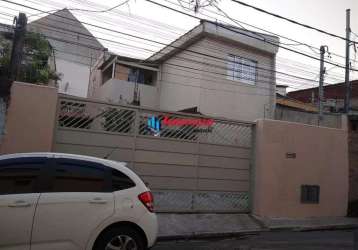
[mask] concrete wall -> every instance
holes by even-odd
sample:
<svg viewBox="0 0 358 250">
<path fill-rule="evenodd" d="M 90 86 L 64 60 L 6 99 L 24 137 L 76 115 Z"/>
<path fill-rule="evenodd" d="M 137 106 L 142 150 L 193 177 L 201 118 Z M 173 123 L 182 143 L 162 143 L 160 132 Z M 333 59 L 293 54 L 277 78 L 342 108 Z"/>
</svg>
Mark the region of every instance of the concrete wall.
<svg viewBox="0 0 358 250">
<path fill-rule="evenodd" d="M 135 83 L 116 79 L 112 78 L 106 82 L 97 90 L 97 94 L 94 98 L 104 101 L 117 103 L 124 104 L 128 104 L 132 103 L 133 99 L 134 89 Z M 145 107 L 154 108 L 158 108 L 159 102 L 159 91 L 157 87 L 143 84 L 138 84 L 140 93 L 141 106 Z"/>
<path fill-rule="evenodd" d="M 327 113 L 323 115 L 323 120 L 319 122 L 319 117 L 317 113 L 314 113 L 294 110 L 279 106 L 276 106 L 275 113 L 275 119 L 278 120 L 293 122 L 301 123 L 311 125 L 316 125 L 316 126 L 320 125 L 325 127 L 336 128 L 340 128 L 347 129 L 346 125 L 347 125 L 344 121 L 347 117 L 341 114 L 331 114 Z"/>
<path fill-rule="evenodd" d="M 258 120 L 256 128 L 256 143 L 255 150 L 256 160 L 254 174 L 255 178 L 253 214 L 262 217 L 279 218 L 299 218 L 321 216 L 345 216 L 347 211 L 348 195 L 348 153 L 347 130 L 325 128 L 281 121 L 265 120 Z M 319 204 L 301 204 L 301 188 L 303 184 L 320 186 L 320 199 Z M 296 153 L 296 158 L 288 158 L 286 153 Z"/>
<path fill-rule="evenodd" d="M 349 178 L 350 176 L 349 195 L 349 201 L 357 201 L 358 199 L 358 127 L 358 118 L 354 116 L 355 120 L 351 115 L 350 119 L 349 124 L 350 122 L 349 131 L 349 155 L 350 173 Z M 355 127 L 352 125 L 356 123 Z"/>
<path fill-rule="evenodd" d="M 259 118 L 273 118 L 273 114 L 275 99 L 275 81 L 274 76 L 269 72 L 258 69 L 257 74 L 257 80 L 255 85 L 250 85 L 239 81 L 227 79 L 227 64 L 226 59 L 229 54 L 233 54 L 257 61 L 257 67 L 274 70 L 275 62 L 274 55 L 249 48 L 237 43 L 232 43 L 209 37 L 198 41 L 188 48 L 189 50 L 207 54 L 213 57 L 190 53 L 184 51 L 179 53 L 163 63 L 161 73 L 161 79 L 160 83 L 161 88 L 160 103 L 160 108 L 166 110 L 180 110 L 193 107 L 198 107 L 198 111 L 206 115 L 217 116 L 233 119 L 248 121 L 253 121 Z M 183 68 L 174 65 L 186 66 L 190 68 Z M 212 57 L 225 59 L 220 60 Z"/>
<path fill-rule="evenodd" d="M 57 88 L 16 82 L 12 84 L 11 93 L 11 97 L 9 107 L 7 112 L 6 121 L 5 134 L 2 141 L 0 150 L 2 154 L 24 152 L 49 151 L 53 150 L 52 149 L 54 128 L 55 124 L 56 109 L 57 101 Z"/>
</svg>

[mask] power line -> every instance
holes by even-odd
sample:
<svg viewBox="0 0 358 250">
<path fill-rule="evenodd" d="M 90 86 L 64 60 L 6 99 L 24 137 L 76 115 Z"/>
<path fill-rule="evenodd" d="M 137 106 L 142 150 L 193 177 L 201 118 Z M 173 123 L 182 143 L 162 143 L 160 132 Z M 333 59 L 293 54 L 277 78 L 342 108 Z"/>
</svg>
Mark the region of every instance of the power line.
<svg viewBox="0 0 358 250">
<path fill-rule="evenodd" d="M 131 0 L 125 0 L 124 2 L 116 5 L 104 10 L 91 10 L 87 9 L 73 8 L 67 8 L 67 10 L 78 11 L 88 12 L 97 13 L 103 13 L 111 11 L 114 9 L 119 7 L 123 5 L 128 3 Z M 48 14 L 52 12 L 56 12 L 60 10 L 61 9 L 56 9 L 45 12 Z M 37 16 L 40 14 L 31 14 L 33 15 L 29 15 L 29 17 Z M 41 14 L 43 14 L 42 12 Z"/>
<path fill-rule="evenodd" d="M 83 45 L 81 44 L 75 43 L 78 45 Z M 308 79 L 308 80 L 312 80 L 310 79 Z M 209 55 L 204 55 L 207 56 Z M 63 41 L 63 40 L 62 39 L 62 41 Z M 306 79 L 306 80 L 307 80 L 307 79 Z"/>
<path fill-rule="evenodd" d="M 344 40 L 350 42 L 352 42 L 344 37 L 337 35 L 309 25 L 305 24 L 301 22 L 296 21 L 292 19 L 284 17 L 280 15 L 270 12 L 258 7 L 248 4 L 238 0 L 230 0 L 232 1 L 239 4 L 244 6 L 249 7 L 258 11 L 275 17 L 292 23 L 298 25 L 302 26 L 306 28 L 311 29 L 324 34 L 327 35 Z M 358 42 L 353 42 L 355 43 L 357 43 Z"/>
<path fill-rule="evenodd" d="M 164 28 L 167 32 L 172 33 L 178 35 L 183 33 L 185 31 L 181 28 L 179 32 L 175 31 L 179 29 L 180 28 L 176 27 L 163 23 L 153 20 L 148 19 L 144 17 L 133 15 L 135 14 L 128 14 L 117 9 L 115 9 L 110 12 L 105 13 L 108 15 L 115 15 L 116 18 L 126 18 L 123 20 L 133 20 L 137 23 L 140 23 L 144 25 L 149 26 L 155 29 L 160 30 L 164 30 Z M 91 9 L 95 5 L 99 7 L 97 8 L 103 9 L 109 7 L 107 6 L 96 3 L 85 1 L 89 4 L 87 4 Z M 29 2 L 42 6 L 45 4 L 41 3 L 37 3 L 36 1 L 30 0 L 26 0 Z M 113 20 L 113 18 L 101 15 L 101 21 L 102 23 L 104 17 L 108 19 Z M 80 3 L 81 8 L 83 5 L 83 1 L 75 1 Z M 62 9 L 65 6 L 58 5 L 56 6 L 61 6 Z M 122 20 L 121 23 L 123 22 Z M 126 25 L 127 26 L 128 22 Z"/>
<path fill-rule="evenodd" d="M 153 42 L 161 44 L 165 46 L 176 47 L 170 44 L 169 45 L 164 43 L 153 40 L 152 39 L 144 38 L 134 35 L 100 26 L 85 22 L 80 22 L 83 24 L 102 29 L 110 31 L 117 33 L 126 35 L 140 39 L 142 39 Z M 320 60 L 320 59 L 292 49 L 284 47 L 272 42 L 266 40 L 262 41 L 270 44 L 287 50 L 316 60 Z M 160 6 L 171 10 L 191 17 L 196 19 L 201 20 L 200 18 L 192 15 L 172 8 L 150 0 L 145 0 L 147 1 Z M 260 40 L 258 37 L 241 32 L 238 31 L 221 24 L 208 21 L 219 26 L 223 28 L 231 31 L 235 33 L 241 34 L 252 38 Z M 0 0 L 2 1 L 17 5 L 38 11 L 45 12 L 45 11 L 22 4 L 17 3 L 7 0 Z M 330 64 L 341 68 L 345 68 L 343 67 L 338 64 L 327 61 L 324 61 L 328 64 Z M 72 20 L 72 19 L 61 16 L 54 13 L 53 15 L 66 19 Z M 352 71 L 358 71 L 357 69 L 352 68 Z"/>
<path fill-rule="evenodd" d="M 187 67 L 182 65 L 179 65 L 171 63 L 165 63 L 169 65 L 187 69 L 190 70 L 194 70 L 196 71 L 208 73 L 216 75 L 225 76 L 229 76 L 229 75 L 221 73 L 204 70 L 191 67 Z M 64 51 L 62 51 L 55 49 L 57 51 L 64 53 L 78 56 L 90 58 L 90 57 L 79 54 L 75 54 Z M 273 77 L 271 76 L 258 74 L 258 77 L 264 78 L 268 79 L 273 80 Z M 273 85 L 275 84 L 271 81 L 257 80 L 258 83 L 267 83 Z M 267 88 L 256 86 L 248 86 L 248 87 L 264 89 L 269 89 L 271 88 Z M 241 70 L 237 70 L 237 72 L 245 73 L 247 71 Z M 193 62 L 198 63 L 202 63 L 201 62 L 193 60 L 192 61 Z M 237 84 L 227 84 L 229 85 L 238 86 Z M 185 62 L 185 58 L 179 58 L 180 60 L 184 60 Z M 210 66 L 217 67 L 217 65 L 212 65 Z M 285 79 L 284 80 L 288 82 L 290 81 L 286 79 Z M 225 67 L 219 67 L 225 69 L 227 68 Z M 201 78 L 195 78 L 198 79 L 203 79 Z M 187 72 L 189 71 L 181 70 Z M 296 81 L 295 84 L 298 84 Z M 75 43 L 76 45 L 79 43 Z M 90 65 L 85 65 L 88 66 Z M 294 88 L 296 87 L 291 87 Z"/>
<path fill-rule="evenodd" d="M 218 13 L 213 11 L 209 9 L 203 9 L 203 10 L 228 19 L 235 23 L 244 29 L 246 29 L 241 25 L 243 24 L 256 29 L 278 37 L 283 38 L 292 42 L 294 42 L 294 44 L 282 43 L 281 41 L 280 44 L 281 44 L 289 46 L 301 46 L 299 45 L 305 46 L 311 50 L 314 54 L 319 54 L 319 52 L 320 48 L 308 44 L 288 37 L 259 27 L 253 25 L 236 19 L 231 17 L 226 13 L 222 10 L 221 11 L 223 14 Z M 330 52 L 330 54 L 341 58 L 345 58 L 345 56 L 332 52 Z M 171 4 L 178 5 L 176 6 L 182 7 L 184 6 L 179 5 L 168 0 L 163 0 Z M 205 14 L 201 12 L 199 12 L 201 15 L 212 18 L 212 19 L 216 19 L 216 18 Z M 349 59 L 352 61 L 357 62 L 356 59 Z M 186 1 L 182 0 L 181 1 L 188 3 Z"/>
<path fill-rule="evenodd" d="M 313 81 L 314 80 L 294 75 L 279 71 L 260 67 L 254 67 L 260 70 L 276 73 L 291 77 L 297 78 L 297 79 L 309 81 Z M 119 42 L 113 40 L 96 37 L 95 38 L 102 40 L 104 40 L 118 44 L 126 46 L 144 50 L 152 52 L 156 52 L 156 51 L 135 46 Z M 211 58 L 218 59 L 221 61 L 228 62 L 233 62 L 229 60 L 219 57 L 209 55 L 195 51 L 192 51 L 188 50 L 186 51 L 200 53 L 201 56 L 206 56 Z M 48 37 L 48 38 L 64 42 L 69 42 L 78 45 L 83 46 L 87 46 L 84 44 L 75 42 L 67 41 L 64 39 L 62 39 L 50 36 L 45 36 Z M 92 38 L 94 36 L 86 34 L 78 32 L 74 33 L 78 34 Z M 74 31 L 68 29 L 62 28 L 58 28 L 58 26 L 56 29 L 64 30 L 65 31 L 72 32 Z M 243 63 L 238 63 L 248 67 L 253 66 Z M 98 48 L 91 46 L 90 48 L 94 49 L 98 49 Z M 50 26 L 51 28 L 51 25 L 47 25 L 45 26 Z M 216 67 L 218 66 L 216 65 L 212 65 Z M 177 49 L 178 47 L 173 46 Z M 181 57 L 176 56 L 179 58 Z"/>
<path fill-rule="evenodd" d="M 296 53 L 309 58 L 314 59 L 319 61 L 320 59 L 310 55 L 291 49 L 269 41 L 267 40 L 262 40 L 260 41 L 265 42 L 271 45 Z M 182 14 L 196 19 L 201 20 L 199 17 L 190 14 L 170 7 L 156 2 L 151 0 L 144 0 L 151 3 L 152 3 L 161 7 L 166 8 L 171 10 Z M 246 34 L 237 30 L 231 28 L 224 25 L 207 20 L 209 22 L 213 24 L 236 33 L 250 37 L 259 40 L 261 39 L 255 36 Z M 333 65 L 341 68 L 345 68 L 344 66 L 324 60 L 325 63 Z M 358 71 L 357 69 L 351 69 L 354 71 Z M 254 34 L 256 33 L 254 32 L 250 32 Z M 4 1 L 8 1 L 6 0 L 1 0 Z"/>
<path fill-rule="evenodd" d="M 300 77 L 300 79 L 311 81 L 313 80 L 305 78 Z M 76 45 L 83 46 L 83 44 L 76 43 Z M 129 47 L 133 47 L 133 45 L 127 45 Z M 61 41 L 65 42 L 67 42 L 62 39 Z M 113 41 L 114 42 L 118 43 L 119 42 Z M 95 48 L 91 47 L 93 48 L 91 49 L 97 49 Z M 221 58 L 220 58 L 221 60 L 223 59 Z M 49 37 L 52 38 L 54 37 Z M 288 75 L 291 76 L 293 75 Z M 127 44 L 123 44 L 125 45 Z M 141 47 L 140 49 L 142 49 Z M 293 77 L 295 77 L 294 75 Z"/>
<path fill-rule="evenodd" d="M 134 37 L 138 39 L 143 39 L 151 42 L 158 43 L 162 45 L 169 46 L 175 48 L 181 48 L 170 44 L 168 45 L 164 43 L 149 39 L 140 37 L 126 33 L 117 31 L 113 31 L 115 32 L 126 35 Z M 229 60 L 218 57 L 195 51 L 189 50 L 190 49 L 185 49 L 185 51 L 188 51 L 192 53 L 198 54 L 202 56 L 206 56 L 212 58 L 218 59 L 222 61 L 229 62 L 231 62 Z M 276 70 L 272 72 L 297 78 L 303 80 L 312 81 L 312 79 L 303 78 L 303 77 L 296 76 L 282 72 Z M 106 39 L 95 37 L 96 38 L 109 41 L 112 42 L 117 43 L 128 46 L 132 46 L 133 45 L 129 45 L 108 39 Z M 255 68 L 267 71 L 273 71 L 270 69 L 268 69 L 260 67 Z M 60 29 L 68 31 L 73 32 L 72 30 L 68 30 L 63 28 L 55 27 L 58 29 Z M 74 20 L 69 18 L 58 15 L 60 17 L 74 21 Z M 89 36 L 89 35 L 77 32 L 75 33 L 79 34 Z M 241 64 L 248 67 L 253 66 L 245 64 Z M 85 44 L 75 43 L 77 45 L 81 45 L 83 46 Z M 63 39 L 57 39 L 57 40 L 65 42 Z M 149 51 L 148 49 L 140 48 L 141 49 Z M 50 37 L 48 38 L 55 39 L 55 37 L 54 37 Z M 97 49 L 95 48 L 91 47 L 93 48 L 91 49 Z M 1 1 L 5 1 L 7 0 L 3 0 Z M 153 50 L 150 52 L 154 52 Z"/>
<path fill-rule="evenodd" d="M 270 31 L 266 30 L 263 29 L 241 21 L 234 19 L 236 21 L 244 24 L 257 29 L 267 32 L 274 35 L 279 36 L 283 38 L 287 39 L 296 43 L 300 43 L 296 45 L 298 45 L 301 44 L 308 47 L 309 48 L 315 53 L 318 53 L 312 49 L 320 50 L 317 48 L 311 45 L 306 44 L 284 36 L 283 35 L 279 35 Z M 97 3 L 86 1 L 89 6 L 90 4 L 91 8 L 93 4 L 95 4 L 99 6 Z M 331 54 L 339 57 L 344 58 L 344 56 L 334 53 L 331 52 Z M 204 10 L 219 15 L 221 14 L 219 14 L 214 12 L 206 9 Z M 115 11 L 116 15 L 118 12 L 121 16 L 122 15 L 124 14 L 121 12 Z M 83 1 L 75 1 L 77 2 L 81 2 L 81 6 L 83 3 Z M 166 0 L 167 2 L 171 3 L 173 3 L 167 0 Z M 224 17 L 226 16 L 222 15 L 220 16 L 224 16 Z M 137 20 L 135 21 L 139 21 L 141 20 Z M 292 45 L 296 46 L 293 44 L 292 44 Z M 353 61 L 355 61 L 354 58 Z M 100 11 L 102 10 L 97 10 Z M 27 0 L 29 1 L 31 0 Z M 31 2 L 33 2 L 32 0 Z M 102 8 L 104 8 L 103 6 Z M 140 19 L 142 19 L 141 17 Z"/>
<path fill-rule="evenodd" d="M 292 44 L 282 43 L 281 41 L 281 44 L 292 46 L 298 46 L 300 45 L 305 46 L 310 49 L 315 54 L 319 54 L 319 52 L 320 48 L 308 44 L 288 37 L 262 28 L 256 26 L 239 20 L 231 17 L 228 17 L 228 14 L 221 14 L 213 11 L 209 9 L 202 9 L 207 12 L 212 13 L 219 16 L 228 18 L 229 19 L 237 24 L 246 25 L 250 27 L 267 33 L 276 36 L 280 37 L 295 43 L 296 44 Z M 334 55 L 341 58 L 345 58 L 345 56 L 332 52 L 329 54 Z M 216 18 L 205 14 L 201 12 L 199 13 L 205 16 L 213 19 L 217 19 Z M 173 4 L 181 7 L 181 5 L 179 5 L 168 0 L 163 0 L 171 4 Z M 180 0 L 184 2 L 186 1 L 182 0 Z"/>
<path fill-rule="evenodd" d="M 36 26 L 38 25 L 43 26 L 47 28 L 44 29 L 51 29 L 47 27 L 46 26 L 46 24 L 43 24 L 39 22 L 35 23 L 34 22 L 33 26 L 36 25 Z M 210 50 L 212 50 L 211 49 L 216 52 L 218 51 L 222 51 L 220 49 L 216 47 L 215 48 L 205 47 Z M 82 34 L 77 32 L 76 33 L 71 30 L 68 30 L 66 31 L 73 32 L 73 35 L 71 36 L 79 36 L 76 34 Z M 48 25 L 47 26 L 56 28 L 50 30 L 55 30 L 59 28 L 56 26 Z M 103 40 L 109 40 L 107 39 L 103 39 L 99 37 L 95 37 L 98 39 Z M 126 38 L 122 38 L 121 36 L 121 39 L 128 39 L 129 41 L 133 41 L 133 40 Z M 61 32 L 59 31 L 55 31 L 60 33 L 69 34 L 67 33 Z M 90 40 L 94 37 L 90 36 L 89 35 L 89 40 Z M 150 44 L 150 46 L 155 46 L 152 44 Z M 110 42 L 115 42 L 111 40 Z M 67 24 L 66 22 L 63 23 Z M 211 42 L 206 41 L 209 43 Z M 83 34 L 86 35 L 88 34 Z M 150 51 L 153 52 L 155 51 Z M 126 45 L 125 43 L 124 45 Z M 140 47 L 139 49 L 141 49 Z M 311 71 L 310 73 L 312 73 Z"/>
</svg>

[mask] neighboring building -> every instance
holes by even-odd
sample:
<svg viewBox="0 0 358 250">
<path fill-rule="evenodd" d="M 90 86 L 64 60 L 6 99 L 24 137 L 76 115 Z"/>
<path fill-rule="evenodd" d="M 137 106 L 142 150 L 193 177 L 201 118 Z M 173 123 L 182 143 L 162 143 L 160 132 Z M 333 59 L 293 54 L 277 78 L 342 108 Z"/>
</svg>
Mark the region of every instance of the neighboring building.
<svg viewBox="0 0 358 250">
<path fill-rule="evenodd" d="M 44 35 L 50 43 L 54 50 L 55 56 L 56 71 L 62 75 L 61 79 L 59 82 L 59 92 L 82 97 L 87 97 L 89 79 L 91 66 L 95 63 L 98 58 L 104 51 L 104 47 L 97 40 L 68 9 L 64 9 L 34 21 L 28 24 L 28 30 L 31 31 L 40 33 Z"/>
<path fill-rule="evenodd" d="M 284 85 L 276 85 L 276 100 L 275 119 L 280 120 L 301 123 L 312 125 L 328 127 L 335 128 L 342 128 L 344 119 L 340 114 L 336 114 L 325 112 L 321 120 L 319 118 L 318 107 L 310 103 L 305 103 L 288 96 L 287 97 L 286 90 L 288 86 Z"/>
<path fill-rule="evenodd" d="M 344 101 L 346 94 L 346 87 L 345 83 L 340 83 L 336 84 L 332 84 L 324 86 L 324 105 L 325 111 L 334 112 L 342 112 L 344 108 Z M 316 88 L 311 88 L 289 92 L 287 95 L 292 98 L 296 99 L 305 103 L 311 103 L 317 106 L 318 100 L 318 87 L 314 87 Z M 351 110 L 358 112 L 358 80 L 354 80 L 350 82 L 352 87 L 351 104 Z"/>
<path fill-rule="evenodd" d="M 194 110 L 198 113 L 248 121 L 252 121 L 258 118 L 273 118 L 275 105 L 275 57 L 279 47 L 261 40 L 271 41 L 275 45 L 280 41 L 275 37 L 219 24 L 203 20 L 200 24 L 146 60 L 132 59 L 111 55 L 104 55 L 97 63 L 93 70 L 89 90 L 89 97 L 117 102 L 131 103 L 134 96 L 138 96 L 134 91 L 137 80 L 141 105 L 149 107 L 173 111 Z"/>
</svg>

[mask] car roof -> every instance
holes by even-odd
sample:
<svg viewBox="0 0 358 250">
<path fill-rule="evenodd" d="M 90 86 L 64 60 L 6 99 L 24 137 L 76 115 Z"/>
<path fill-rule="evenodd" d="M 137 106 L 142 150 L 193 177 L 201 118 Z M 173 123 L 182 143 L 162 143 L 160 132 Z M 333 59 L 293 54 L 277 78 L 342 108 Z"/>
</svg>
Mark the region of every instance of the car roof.
<svg viewBox="0 0 358 250">
<path fill-rule="evenodd" d="M 66 158 L 80 160 L 84 160 L 99 163 L 101 163 L 114 168 L 119 169 L 126 172 L 128 169 L 125 162 L 120 162 L 101 158 L 90 156 L 74 154 L 63 153 L 49 152 L 33 152 L 29 153 L 18 153 L 2 155 L 0 156 L 0 160 L 19 158 L 30 157 L 39 157 L 58 158 L 62 157 Z"/>
<path fill-rule="evenodd" d="M 69 159 L 84 160 L 103 164 L 107 166 L 118 170 L 122 172 L 132 179 L 136 184 L 141 186 L 145 188 L 145 185 L 139 176 L 130 169 L 128 168 L 126 163 L 112 160 L 106 159 L 90 156 L 74 154 L 63 153 L 49 152 L 32 152 L 30 153 L 18 153 L 2 155 L 0 156 L 0 160 L 13 159 L 17 158 L 32 157 L 42 157 L 55 158 L 59 158 L 63 157 Z"/>
</svg>

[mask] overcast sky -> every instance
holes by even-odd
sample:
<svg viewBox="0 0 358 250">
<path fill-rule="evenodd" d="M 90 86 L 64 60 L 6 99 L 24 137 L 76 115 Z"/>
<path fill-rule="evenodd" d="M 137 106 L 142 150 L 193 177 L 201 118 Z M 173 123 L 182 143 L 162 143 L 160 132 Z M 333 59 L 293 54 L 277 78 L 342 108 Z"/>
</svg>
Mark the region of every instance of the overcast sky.
<svg viewBox="0 0 358 250">
<path fill-rule="evenodd" d="M 130 0 L 129 3 L 107 13 L 91 13 L 79 11 L 72 11 L 78 18 L 83 21 L 138 35 L 163 42 L 168 43 L 193 27 L 198 24 L 197 20 L 155 5 L 144 0 Z M 249 0 L 241 0 L 247 3 L 330 32 L 345 37 L 345 15 L 347 7 L 351 9 L 351 30 L 358 35 L 358 0 Z M 222 0 L 218 2 L 218 6 L 227 13 L 230 17 L 314 46 L 329 45 L 329 51 L 345 56 L 345 42 L 341 40 L 287 22 L 246 7 L 240 5 L 229 0 Z M 48 0 L 14 0 L 15 2 L 24 4 L 44 10 L 50 10 L 62 8 L 106 9 L 124 1 L 104 0 L 64 0 L 60 1 Z M 299 67 L 309 69 L 313 72 L 317 72 L 316 81 L 318 77 L 319 61 L 314 60 L 280 49 L 278 56 L 278 70 L 290 70 L 283 65 L 288 58 L 287 64 L 291 64 L 295 61 Z M 138 57 L 146 57 L 153 51 L 159 50 L 162 45 L 154 44 L 145 44 L 141 41 L 127 40 L 127 42 L 148 49 L 142 52 L 131 48 L 126 49 L 115 44 L 101 41 L 110 50 L 115 52 Z M 344 70 L 326 64 L 328 70 L 327 83 L 333 83 L 344 79 Z M 30 13 L 36 13 L 36 11 L 5 3 L 0 0 L 0 7 L 1 13 L 15 14 L 18 9 Z M 96 36 L 116 40 L 126 37 L 88 27 Z M 310 49 L 303 46 L 291 46 L 291 48 L 319 57 L 319 55 L 313 53 Z M 161 32 L 149 24 L 155 21 L 163 23 Z M 213 8 L 203 9 L 202 13 L 215 17 L 210 11 L 218 11 Z M 155 0 L 169 6 L 171 1 L 177 5 L 177 0 Z M 333 55 L 331 61 L 344 63 L 344 59 Z M 1 21 L 9 23 L 9 18 L 0 14 Z M 219 20 L 230 22 L 226 18 L 215 16 Z M 358 73 L 352 73 L 352 78 L 358 79 Z M 183 10 L 180 6 L 172 5 L 174 8 Z M 352 47 L 351 56 L 352 60 L 355 55 Z M 358 41 L 358 37 L 353 35 L 352 39 Z M 352 65 L 358 69 L 358 62 Z M 35 16 L 30 18 L 30 21 L 39 17 Z M 287 44 L 292 42 L 280 39 Z M 163 27 L 164 24 L 172 27 Z M 310 78 L 315 78 L 313 73 Z M 297 70 L 296 75 L 301 74 Z M 16 9 L 11 10 L 6 7 Z"/>
</svg>

